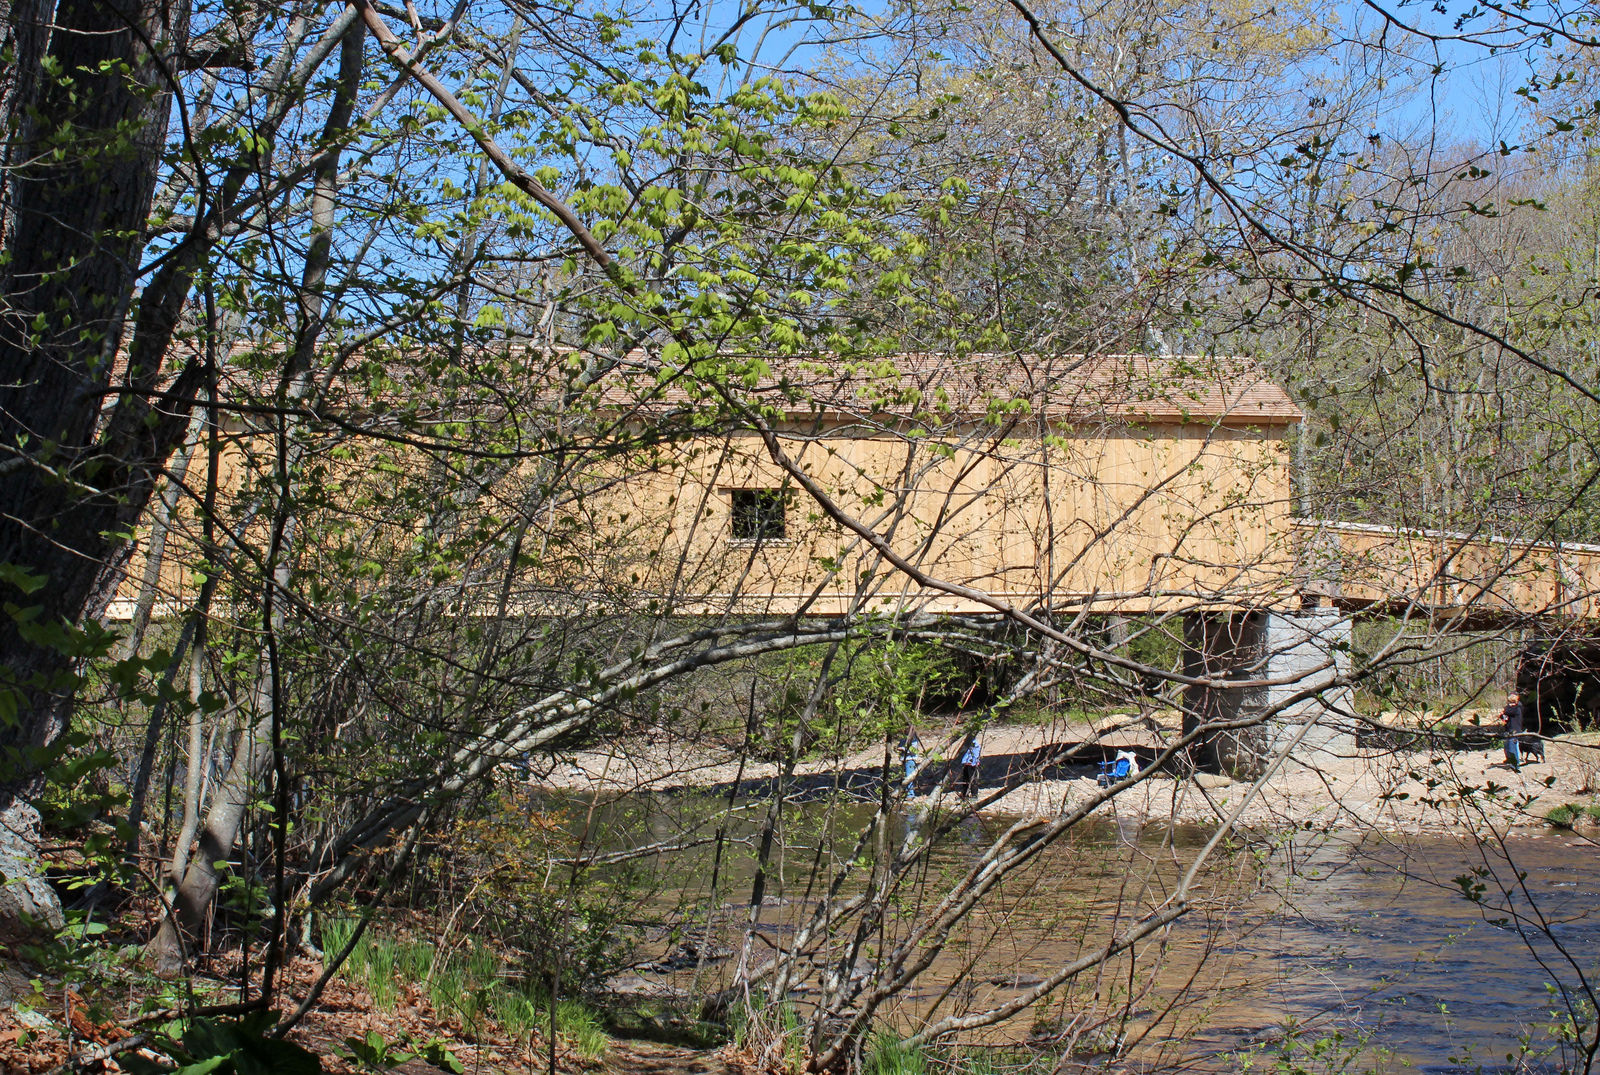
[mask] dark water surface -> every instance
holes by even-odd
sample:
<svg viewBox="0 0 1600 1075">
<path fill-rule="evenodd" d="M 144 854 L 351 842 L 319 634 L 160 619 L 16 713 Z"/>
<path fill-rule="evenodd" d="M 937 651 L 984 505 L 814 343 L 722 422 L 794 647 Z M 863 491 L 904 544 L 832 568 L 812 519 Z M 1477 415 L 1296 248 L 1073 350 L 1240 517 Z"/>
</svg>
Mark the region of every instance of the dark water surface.
<svg viewBox="0 0 1600 1075">
<path fill-rule="evenodd" d="M 1553 832 L 1486 843 L 1450 837 L 1369 838 L 1319 849 L 1308 873 L 1322 875 L 1299 884 L 1271 923 L 1245 942 L 1259 961 L 1272 966 L 1259 1010 L 1306 1017 L 1321 1012 L 1323 1021 L 1369 1037 L 1372 1045 L 1394 1052 L 1393 1069 L 1412 1066 L 1425 1071 L 1561 1070 L 1565 1063 L 1554 1046 L 1553 1026 L 1572 1015 L 1553 987 L 1586 996 L 1600 938 L 1600 859 L 1592 842 Z"/>
<path fill-rule="evenodd" d="M 1464 837 L 1258 834 L 1243 836 L 1201 870 L 1192 912 L 1166 933 L 989 1032 L 989 1041 L 1015 1041 L 1074 1021 L 1103 1024 L 1088 1040 L 1126 1043 L 1112 1070 L 1238 1070 L 1241 1052 L 1259 1049 L 1253 1067 L 1269 1070 L 1287 1030 L 1302 1056 L 1319 1042 L 1326 1055 L 1306 1063 L 1310 1070 L 1339 1070 L 1338 1055 L 1359 1058 L 1350 1070 L 1557 1071 L 1565 1067 L 1552 1026 L 1569 1017 L 1560 994 L 1582 990 L 1600 955 L 1600 852 L 1590 841 L 1553 831 L 1484 844 Z M 1092 949 L 1166 899 L 1211 832 L 1195 827 L 1095 821 L 1056 843 L 988 900 L 887 1015 L 905 1027 L 928 1016 L 988 1007 Z M 700 797 L 662 796 L 564 809 L 596 847 L 606 851 L 688 836 L 724 837 L 648 864 L 640 918 L 679 928 L 653 934 L 663 957 L 688 936 L 703 950 L 738 952 L 747 920 L 762 802 L 725 827 L 709 819 L 721 804 Z M 917 812 L 899 816 L 880 842 L 859 843 L 873 813 L 870 805 L 821 801 L 786 808 L 752 955 L 755 966 L 784 944 L 819 896 L 815 866 L 825 875 L 900 845 L 909 824 L 926 834 L 938 818 Z M 960 821 L 936 842 L 925 872 L 903 890 L 882 935 L 888 942 L 929 907 L 1005 828 L 1010 818 Z M 737 957 L 640 971 L 641 977 L 697 992 L 728 979 Z M 816 987 L 803 983 L 789 999 L 803 1007 Z M 850 874 L 839 891 L 858 892 L 863 881 Z"/>
</svg>

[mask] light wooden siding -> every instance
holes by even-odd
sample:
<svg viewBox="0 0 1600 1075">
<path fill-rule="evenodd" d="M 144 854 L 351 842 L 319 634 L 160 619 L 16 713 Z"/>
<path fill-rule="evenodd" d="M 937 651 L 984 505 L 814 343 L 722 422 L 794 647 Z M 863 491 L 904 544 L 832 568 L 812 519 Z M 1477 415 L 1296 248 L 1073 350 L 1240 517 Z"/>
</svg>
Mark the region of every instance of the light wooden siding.
<svg viewBox="0 0 1600 1075">
<path fill-rule="evenodd" d="M 1291 573 L 1282 540 L 1289 528 L 1290 488 L 1283 426 L 1237 428 L 1175 423 L 1148 425 L 1110 422 L 1052 429 L 1048 441 L 1037 424 L 1000 430 L 974 422 L 925 440 L 866 425 L 797 425 L 782 431 L 785 449 L 840 505 L 926 573 L 1015 604 L 1092 602 L 1097 610 L 1134 612 L 1211 603 L 1267 604 L 1286 599 Z M 585 603 L 701 614 L 839 613 L 872 610 L 993 611 L 988 604 L 920 585 L 893 567 L 866 541 L 833 522 L 798 488 L 789 505 L 786 541 L 756 543 L 731 541 L 731 490 L 789 485 L 754 433 L 667 445 L 648 457 L 597 462 L 573 483 L 584 492 L 538 510 L 524 551 L 534 562 L 515 586 L 515 608 L 529 614 Z M 394 482 L 376 466 L 431 466 L 392 446 L 358 445 L 360 453 L 330 460 L 320 480 L 354 519 L 332 511 L 342 530 L 300 534 L 302 582 L 324 562 L 319 547 L 356 544 L 390 575 L 356 582 L 329 574 L 321 591 L 332 601 L 360 600 L 364 590 L 428 584 L 401 580 L 413 532 L 359 506 L 372 490 Z M 182 609 L 194 599 L 198 531 L 191 506 L 181 510 L 163 568 L 161 615 Z M 269 468 L 233 443 L 226 454 L 221 482 L 225 517 L 236 525 L 247 501 L 250 475 L 260 483 Z M 112 616 L 129 614 L 143 563 L 136 553 Z M 519 501 L 521 477 L 506 477 L 483 510 Z M 491 607 L 493 589 L 467 585 L 453 604 Z"/>
<path fill-rule="evenodd" d="M 1053 441 L 974 426 L 932 441 L 848 428 L 784 431 L 785 451 L 850 514 L 868 525 L 909 562 L 932 576 L 1015 602 L 1092 600 L 1099 608 L 1132 611 L 1216 602 L 1257 603 L 1282 599 L 1292 583 L 1287 550 L 1281 546 L 1290 506 L 1288 461 L 1281 428 L 1239 429 L 1175 424 L 1151 427 L 1116 425 L 1057 430 Z M 624 483 L 631 515 L 671 521 L 659 533 L 661 570 L 651 575 L 650 590 L 673 595 L 684 610 L 749 614 L 803 611 L 832 614 L 854 609 L 917 608 L 956 612 L 985 611 L 985 603 L 924 587 L 898 572 L 863 539 L 837 525 L 796 488 L 783 542 L 739 542 L 731 539 L 731 490 L 792 486 L 753 434 L 687 444 L 675 472 L 642 474 Z"/>
<path fill-rule="evenodd" d="M 1247 603 L 1278 597 L 1287 581 L 1287 557 L 1274 540 L 1289 512 L 1288 468 L 1281 433 L 1186 426 L 1076 429 L 1063 445 L 1048 448 L 1048 495 L 1040 494 L 1020 512 L 1032 516 L 1033 549 L 1012 545 L 1004 558 L 1013 565 L 1005 589 L 1018 596 L 1089 597 L 1127 609 L 1173 606 L 1189 599 L 1231 599 Z"/>
<path fill-rule="evenodd" d="M 185 484 L 189 492 L 181 495 L 167 524 L 168 531 L 160 562 L 152 614 L 156 620 L 170 618 L 191 607 L 198 596 L 205 562 L 201 554 L 203 533 L 195 498 L 204 496 L 207 483 L 207 448 L 202 444 L 196 451 L 187 471 Z M 222 439 L 217 468 L 218 501 L 224 528 L 241 526 L 245 521 L 240 509 L 240 492 L 245 489 L 253 470 L 248 454 L 237 435 L 231 434 Z M 132 617 L 144 580 L 151 543 L 152 515 L 157 499 L 166 494 L 164 488 L 158 488 L 155 500 L 134 531 L 131 550 L 120 585 L 106 612 L 108 620 L 125 621 Z M 221 533 L 218 540 L 226 541 L 226 533 Z"/>
<path fill-rule="evenodd" d="M 1418 612 L 1437 616 L 1492 617 L 1497 614 L 1539 614 L 1586 620 L 1600 616 L 1600 545 L 1536 543 L 1469 534 L 1317 521 L 1295 522 L 1308 589 L 1348 609 L 1372 608 L 1393 613 Z"/>
</svg>

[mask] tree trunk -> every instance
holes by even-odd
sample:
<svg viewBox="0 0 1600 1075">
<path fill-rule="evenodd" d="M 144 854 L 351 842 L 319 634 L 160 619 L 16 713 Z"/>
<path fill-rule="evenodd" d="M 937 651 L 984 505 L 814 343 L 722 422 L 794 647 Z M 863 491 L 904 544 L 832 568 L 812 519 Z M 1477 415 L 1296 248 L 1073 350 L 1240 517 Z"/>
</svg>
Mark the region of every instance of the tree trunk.
<svg viewBox="0 0 1600 1075">
<path fill-rule="evenodd" d="M 242 736 L 229 769 L 221 783 L 193 853 L 184 839 L 174 853 L 173 872 L 179 874 L 171 909 L 145 951 L 160 975 L 171 976 L 181 969 L 187 940 L 193 950 L 220 883 L 215 865 L 232 854 L 249 803 L 275 755 L 281 723 L 279 675 L 269 654 L 264 654 L 256 689 L 256 723 Z M 316 171 L 312 218 L 316 232 L 308 250 L 302 277 L 299 324 L 293 352 L 285 371 L 282 393 L 286 408 L 296 408 L 314 395 L 313 359 L 326 319 L 323 293 L 330 264 L 339 154 L 329 153 Z M 278 495 L 263 603 L 270 644 L 282 631 L 297 531 L 293 486 L 304 449 L 293 443 L 293 431 L 282 417 L 278 435 Z M 364 26 L 355 22 L 342 41 L 339 90 L 324 127 L 323 143 L 330 146 L 343 136 L 352 115 L 363 64 Z M 272 899 L 281 912 L 283 893 L 274 889 Z M 280 822 L 287 804 L 281 798 L 277 805 Z M 263 988 L 270 989 L 270 962 Z M 198 739 L 191 730 L 191 750 Z"/>
<path fill-rule="evenodd" d="M 0 54 L 12 57 L 11 65 L 0 68 L 0 145 L 0 250 L 5 247 L 12 228 L 11 175 L 26 158 L 23 148 L 30 140 L 31 127 L 28 118 L 37 104 L 42 85 L 43 57 L 49 38 L 49 27 L 53 6 L 50 0 L 0 0 Z"/>
<path fill-rule="evenodd" d="M 211 760 L 212 749 L 206 743 L 204 715 L 201 703 L 203 684 L 204 625 L 201 624 L 201 636 L 191 650 L 189 669 L 189 687 L 190 705 L 182 819 L 171 862 L 170 877 L 174 886 L 181 883 L 188 866 L 189 849 L 198 831 L 205 783 L 204 777 Z"/>
<path fill-rule="evenodd" d="M 9 175 L 12 215 L 5 237 L 0 314 L 0 445 L 7 470 L 0 485 L 0 563 L 45 581 L 37 590 L 7 578 L 0 595 L 29 609 L 46 625 L 77 622 L 104 581 L 103 570 L 150 496 L 157 473 L 187 423 L 186 414 L 156 413 L 145 398 L 163 375 L 154 363 L 131 367 L 121 378 L 129 390 L 103 418 L 137 276 L 148 212 L 167 131 L 171 98 L 158 54 L 180 49 L 187 34 L 188 0 L 61 0 L 46 53 L 59 67 L 59 78 L 24 70 L 15 74 L 18 102 L 38 79 L 36 118 L 9 149 L 20 165 Z M 71 661 L 63 646 L 27 638 L 12 617 L 0 617 L 0 653 L 5 654 L 5 688 L 15 693 L 16 718 L 0 722 L 0 813 L 37 790 L 71 698 Z"/>
<path fill-rule="evenodd" d="M 240 735 L 228 771 L 220 783 L 192 853 L 186 844 L 175 853 L 185 859 L 183 874 L 174 891 L 171 907 L 145 952 L 160 976 L 171 977 L 180 972 L 186 953 L 195 951 L 208 913 L 215 898 L 219 882 L 217 863 L 226 860 L 232 853 L 257 784 L 270 756 L 270 715 L 259 718 Z"/>
<path fill-rule="evenodd" d="M 145 560 L 128 630 L 118 654 L 119 659 L 130 659 L 138 655 L 161 589 L 161 573 L 174 512 L 194 454 L 198 449 L 205 424 L 203 415 L 197 415 L 191 422 L 182 447 L 173 461 L 168 481 L 150 522 L 145 547 Z"/>
</svg>

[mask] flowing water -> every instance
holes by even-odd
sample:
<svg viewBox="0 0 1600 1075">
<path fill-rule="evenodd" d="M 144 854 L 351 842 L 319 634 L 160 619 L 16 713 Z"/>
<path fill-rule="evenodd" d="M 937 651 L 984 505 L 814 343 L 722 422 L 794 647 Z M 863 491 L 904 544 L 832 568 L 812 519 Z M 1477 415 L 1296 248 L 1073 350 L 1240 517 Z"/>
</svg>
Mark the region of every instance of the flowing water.
<svg viewBox="0 0 1600 1075">
<path fill-rule="evenodd" d="M 1488 844 L 1458 837 L 1250 834 L 1228 844 L 1198 874 L 1193 911 L 1165 933 L 1073 981 L 1054 1001 L 1032 1004 L 1000 1026 L 967 1039 L 1014 1042 L 1076 1026 L 1092 1027 L 1078 1041 L 1091 1060 L 1095 1044 L 1123 1043 L 1113 1069 L 1237 1070 L 1241 1053 L 1261 1047 L 1260 1067 L 1290 1030 L 1302 1051 L 1333 1046 L 1311 1069 L 1330 1069 L 1332 1054 L 1359 1056 L 1358 1070 L 1485 1071 L 1560 1070 L 1556 1027 L 1568 1016 L 1559 994 L 1580 989 L 1593 969 L 1600 933 L 1600 854 L 1587 840 L 1553 830 Z M 935 831 L 939 818 L 922 810 L 900 813 L 881 838 L 862 840 L 873 814 L 870 804 L 819 801 L 786 807 L 774 846 L 765 899 L 753 915 L 749 903 L 764 803 L 756 802 L 730 823 L 711 820 L 721 803 L 702 796 L 658 796 L 565 808 L 572 823 L 603 851 L 689 837 L 706 841 L 636 869 L 637 920 L 653 925 L 643 967 L 628 982 L 700 994 L 731 976 L 750 920 L 756 922 L 749 962 L 757 967 L 788 942 L 844 863 L 857 863 L 838 890 L 844 897 L 862 890 L 869 860 Z M 1057 842 L 985 900 L 930 967 L 885 1013 L 904 1030 L 932 1017 L 1002 1004 L 1163 903 L 1211 833 L 1196 827 L 1094 821 Z M 869 957 L 889 948 L 1005 830 L 1009 818 L 962 820 L 936 837 L 926 867 L 900 890 L 885 924 L 866 938 Z M 789 994 L 801 1010 L 818 998 L 825 958 Z"/>
</svg>

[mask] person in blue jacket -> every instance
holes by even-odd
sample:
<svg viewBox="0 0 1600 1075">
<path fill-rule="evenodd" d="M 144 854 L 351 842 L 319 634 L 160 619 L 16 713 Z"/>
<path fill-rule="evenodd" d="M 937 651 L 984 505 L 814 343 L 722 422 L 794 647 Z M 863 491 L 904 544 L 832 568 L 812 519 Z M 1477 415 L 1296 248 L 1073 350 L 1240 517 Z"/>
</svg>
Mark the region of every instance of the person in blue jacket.
<svg viewBox="0 0 1600 1075">
<path fill-rule="evenodd" d="M 1515 771 L 1520 771 L 1521 757 L 1521 736 L 1524 729 L 1524 713 L 1517 694 L 1512 692 L 1507 699 L 1507 703 L 1503 711 L 1503 718 L 1505 722 L 1505 733 L 1504 750 L 1506 763 Z"/>
<path fill-rule="evenodd" d="M 914 726 L 908 728 L 900 744 L 901 753 L 904 769 L 904 786 L 907 799 L 916 797 L 915 779 L 922 762 L 923 746 Z"/>
<path fill-rule="evenodd" d="M 978 770 L 982 755 L 981 742 L 975 733 L 960 758 L 960 772 L 957 784 L 957 790 L 963 800 L 969 799 L 976 785 Z"/>
</svg>

